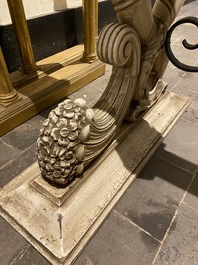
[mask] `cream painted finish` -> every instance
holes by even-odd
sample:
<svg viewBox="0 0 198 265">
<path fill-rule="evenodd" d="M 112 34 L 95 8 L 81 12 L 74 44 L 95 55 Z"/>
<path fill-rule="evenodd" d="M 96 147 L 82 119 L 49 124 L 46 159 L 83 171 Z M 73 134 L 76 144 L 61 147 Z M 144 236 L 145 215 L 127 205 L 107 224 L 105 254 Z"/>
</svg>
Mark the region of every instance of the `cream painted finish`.
<svg viewBox="0 0 198 265">
<path fill-rule="evenodd" d="M 72 263 L 89 241 L 105 219 L 109 213 L 144 166 L 148 161 L 164 138 L 183 112 L 189 103 L 188 99 L 172 93 L 167 93 L 141 120 L 134 125 L 128 123 L 123 125 L 112 145 L 94 165 L 84 174 L 84 178 L 72 184 L 69 188 L 61 189 L 51 186 L 40 177 L 40 171 L 36 162 L 33 164 L 11 182 L 0 192 L 0 214 L 13 226 L 44 256 L 54 265 L 68 265 Z"/>
<path fill-rule="evenodd" d="M 148 0 L 112 0 L 119 22 L 108 25 L 101 31 L 98 41 L 98 55 L 101 60 L 113 66 L 112 74 L 105 90 L 99 101 L 90 110 L 83 99 L 67 100 L 60 103 L 57 108 L 53 109 L 44 123 L 38 143 L 38 150 L 37 154 L 40 170 L 36 162 L 6 186 L 0 191 L 0 213 L 9 222 L 39 251 L 54 265 L 62 264 L 67 265 L 71 264 L 86 245 L 151 156 L 186 108 L 189 103 L 188 99 L 169 92 L 164 94 L 166 83 L 161 80 L 167 65 L 163 45 L 167 30 L 183 4 L 184 0 L 157 0 L 152 13 L 151 4 Z M 50 185 L 46 178 L 63 186 L 61 191 L 60 186 Z M 91 0 L 84 0 L 85 4 L 89 4 Z M 127 117 L 128 123 L 122 121 Z M 102 154 L 97 160 L 94 159 Z M 75 178 L 80 175 L 81 179 Z"/>
<path fill-rule="evenodd" d="M 102 61 L 113 66 L 111 76 L 103 94 L 96 104 L 93 106 L 93 110 L 88 109 L 84 101 L 80 100 L 72 102 L 67 100 L 59 104 L 58 107 L 51 111 L 48 117 L 44 123 L 37 144 L 37 155 L 40 168 L 44 178 L 63 186 L 68 184 L 82 173 L 93 160 L 109 146 L 125 117 L 130 123 L 138 119 L 142 112 L 150 108 L 159 98 L 168 84 L 162 80 L 163 74 L 167 66 L 168 61 L 163 46 L 167 30 L 179 11 L 184 1 L 180 0 L 176 2 L 172 0 L 157 0 L 152 11 L 151 1 L 145 0 L 111 0 L 118 18 L 119 23 L 112 23 L 103 28 L 99 35 L 97 45 L 98 57 Z M 94 21 L 94 12 L 84 12 L 84 21 L 85 29 L 92 26 L 85 34 L 87 44 L 93 42 L 95 36 L 94 32 L 95 28 L 92 21 Z M 84 6 L 87 10 L 93 10 L 95 6 L 95 1 L 84 0 Z M 96 55 L 89 44 L 88 46 L 89 54 L 88 58 Z M 92 32 L 92 38 L 89 32 Z"/>
</svg>

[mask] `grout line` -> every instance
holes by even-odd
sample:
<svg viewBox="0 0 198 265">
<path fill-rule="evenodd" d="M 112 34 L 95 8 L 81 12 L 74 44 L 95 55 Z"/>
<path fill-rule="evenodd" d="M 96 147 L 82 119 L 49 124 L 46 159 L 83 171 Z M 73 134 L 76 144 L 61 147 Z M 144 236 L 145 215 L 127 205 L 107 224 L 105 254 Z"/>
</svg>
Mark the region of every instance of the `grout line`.
<svg viewBox="0 0 198 265">
<path fill-rule="evenodd" d="M 183 203 L 187 193 L 189 190 L 196 176 L 197 175 L 193 174 L 192 178 L 185 192 L 184 191 L 184 195 L 183 195 L 181 200 L 179 204 L 179 208 L 180 207 L 182 203 Z"/>
<path fill-rule="evenodd" d="M 153 236 L 148 232 L 136 224 L 128 218 L 120 213 L 114 209 L 113 212 L 114 212 L 122 219 L 128 222 L 139 229 L 140 230 L 148 235 L 161 244 L 162 242 Z"/>
<path fill-rule="evenodd" d="M 166 239 L 167 238 L 172 225 L 175 220 L 176 217 L 179 210 L 179 208 L 184 201 L 185 198 L 187 193 L 193 182 L 195 177 L 195 173 L 192 177 L 192 178 L 187 188 L 182 197 L 178 206 L 177 210 L 176 210 L 171 222 L 165 234 L 161 244 L 159 248 L 151 265 L 155 265 L 154 264 L 159 254 Z"/>
<path fill-rule="evenodd" d="M 17 150 L 20 150 L 16 148 L 16 149 L 15 148 L 15 147 L 7 143 L 1 138 L 2 139 L 0 139 L 2 143 L 6 145 L 6 146 L 11 148 L 15 150 Z"/>
<path fill-rule="evenodd" d="M 131 252 L 131 253 L 137 257 L 139 256 L 128 246 L 126 245 L 128 244 L 125 244 L 118 239 L 120 238 L 117 239 L 121 245 Z"/>
<path fill-rule="evenodd" d="M 165 241 L 168 236 L 170 229 L 173 223 L 174 222 L 178 212 L 178 208 L 175 212 L 175 213 L 167 230 L 162 241 L 161 245 L 160 245 L 158 250 L 153 261 L 151 265 L 155 265 L 154 264 L 163 246 Z"/>
<path fill-rule="evenodd" d="M 185 116 L 181 117 L 181 120 L 184 120 L 184 121 L 189 121 L 189 122 L 192 122 L 193 124 L 198 126 L 197 122 L 194 122 L 195 121 L 189 120 L 189 118 L 186 117 Z M 198 119 L 197 117 L 196 119 Z M 197 116 L 198 117 L 198 116 Z"/>
<path fill-rule="evenodd" d="M 198 94 L 198 91 L 197 91 L 190 89 L 187 91 L 192 92 L 196 94 Z"/>
<path fill-rule="evenodd" d="M 162 248 L 166 238 L 167 238 L 168 234 L 173 223 L 176 217 L 178 210 L 176 210 L 171 222 L 165 234 L 161 244 L 159 247 L 159 248 L 156 254 L 152 263 L 151 264 L 151 265 L 155 265 L 154 264 Z"/>
<path fill-rule="evenodd" d="M 184 76 L 180 77 L 179 78 L 176 82 L 175 84 L 170 87 L 171 91 L 171 92 L 176 93 L 178 92 L 173 90 L 178 86 L 179 86 L 179 83 L 183 81 L 183 78 L 186 74 Z M 175 69 L 177 69 L 176 66 Z M 169 75 L 170 75 L 170 74 L 169 73 Z M 169 85 L 168 84 L 168 86 L 169 86 Z"/>
<path fill-rule="evenodd" d="M 29 250 L 30 246 L 31 245 L 27 245 L 14 259 L 11 263 L 11 265 L 14 265 L 16 261 L 21 259 L 24 254 Z"/>
<path fill-rule="evenodd" d="M 94 264 L 90 258 L 89 257 L 85 257 L 86 261 L 85 265 L 94 265 Z"/>
<path fill-rule="evenodd" d="M 33 144 L 29 146 L 29 147 L 24 150 L 19 150 L 20 152 L 11 160 L 7 162 L 7 163 L 0 167 L 0 171 L 1 170 L 5 167 L 10 164 L 15 160 L 18 159 L 19 155 L 20 156 L 31 148 L 32 148 L 32 146 L 36 143 L 33 143 Z"/>
<path fill-rule="evenodd" d="M 9 161 L 0 167 L 0 171 L 6 166 L 12 163 L 14 161 L 12 160 Z M 17 155 L 14 159 L 18 157 Z M 19 156 L 21 154 L 20 152 Z"/>
<path fill-rule="evenodd" d="M 188 204 L 189 203 L 183 202 L 183 204 L 184 204 L 193 210 L 197 212 L 198 212 L 198 209 L 195 208 Z"/>
<path fill-rule="evenodd" d="M 188 118 L 184 116 L 179 119 L 193 123 L 193 125 L 197 125 L 198 127 L 198 124 L 197 123 L 193 121 L 188 119 Z"/>
<path fill-rule="evenodd" d="M 194 175 L 197 170 L 197 168 L 195 171 L 191 171 L 188 169 L 182 167 L 173 163 L 172 163 L 159 155 L 155 154 L 154 155 L 155 157 L 162 160 L 163 161 L 164 161 L 169 164 L 175 166 L 175 167 L 185 171 L 191 174 L 192 175 Z"/>
</svg>

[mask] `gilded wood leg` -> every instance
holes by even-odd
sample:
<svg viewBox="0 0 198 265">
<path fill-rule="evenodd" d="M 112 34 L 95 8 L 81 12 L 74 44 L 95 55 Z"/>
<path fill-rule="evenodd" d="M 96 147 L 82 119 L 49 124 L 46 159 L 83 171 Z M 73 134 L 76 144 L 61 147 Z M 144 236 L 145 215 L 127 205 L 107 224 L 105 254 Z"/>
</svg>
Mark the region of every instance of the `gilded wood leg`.
<svg viewBox="0 0 198 265">
<path fill-rule="evenodd" d="M 34 59 L 34 57 L 31 42 L 29 33 L 26 19 L 22 0 L 7 0 L 10 13 L 16 36 L 20 51 L 22 60 L 22 70 L 27 74 L 34 72 L 38 70 L 38 68 Z"/>
<path fill-rule="evenodd" d="M 11 103 L 15 101 L 18 97 L 16 90 L 14 89 L 10 80 L 9 72 L 8 71 L 5 61 L 2 51 L 1 46 L 0 49 L 0 77 L 1 75 L 0 82 L 0 103 L 5 104 Z"/>
</svg>

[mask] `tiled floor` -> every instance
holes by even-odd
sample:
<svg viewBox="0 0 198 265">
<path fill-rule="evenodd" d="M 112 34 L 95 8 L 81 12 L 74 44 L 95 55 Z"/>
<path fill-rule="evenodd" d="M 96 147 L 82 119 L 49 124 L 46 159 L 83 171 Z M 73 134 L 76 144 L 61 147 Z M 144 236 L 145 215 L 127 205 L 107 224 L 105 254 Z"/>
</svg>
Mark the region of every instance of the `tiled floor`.
<svg viewBox="0 0 198 265">
<path fill-rule="evenodd" d="M 177 69 L 170 63 L 164 78 L 169 84 L 169 90 L 181 94 L 189 96 L 192 101 L 190 106 L 166 138 L 160 147 L 104 223 L 76 261 L 74 265 L 152 265 L 189 265 L 198 264 L 198 102 L 198 74 L 186 73 Z M 35 161 L 35 142 L 39 134 L 39 130 L 49 111 L 49 109 L 0 138 L 0 188 Z M 50 263 L 43 257 L 0 216 L 0 265 L 49 265 Z M 198 51 L 187 53 L 182 51 L 179 42 L 185 37 L 194 43 L 198 43 L 198 30 L 194 27 L 185 25 L 176 32 L 173 43 L 178 55 L 185 60 L 187 59 L 190 63 L 198 65 Z M 107 82 L 110 71 L 109 67 L 107 74 L 86 87 L 71 97 L 86 96 L 87 100 L 92 103 L 99 94 Z M 178 18 L 185 16 L 198 16 L 198 1 L 191 1 L 182 8 Z M 93 95 L 94 88 L 100 86 L 99 90 Z"/>
</svg>

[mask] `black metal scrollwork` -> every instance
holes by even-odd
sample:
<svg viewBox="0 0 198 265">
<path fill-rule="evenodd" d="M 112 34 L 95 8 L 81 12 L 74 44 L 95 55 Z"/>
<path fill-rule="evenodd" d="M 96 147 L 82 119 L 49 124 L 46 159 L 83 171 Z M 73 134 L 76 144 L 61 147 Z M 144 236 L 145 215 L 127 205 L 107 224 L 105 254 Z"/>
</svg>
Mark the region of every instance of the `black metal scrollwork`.
<svg viewBox="0 0 198 265">
<path fill-rule="evenodd" d="M 185 64 L 179 61 L 174 55 L 171 48 L 171 37 L 173 32 L 176 27 L 180 25 L 185 23 L 189 23 L 193 24 L 198 27 L 198 18 L 196 17 L 187 17 L 179 20 L 170 27 L 167 33 L 165 41 L 165 50 L 168 57 L 171 62 L 178 68 L 184 71 L 191 72 L 198 72 L 198 67 Z M 198 48 L 198 43 L 196 44 L 189 44 L 185 38 L 182 42 L 183 46 L 187 49 L 189 50 L 193 50 Z"/>
</svg>

